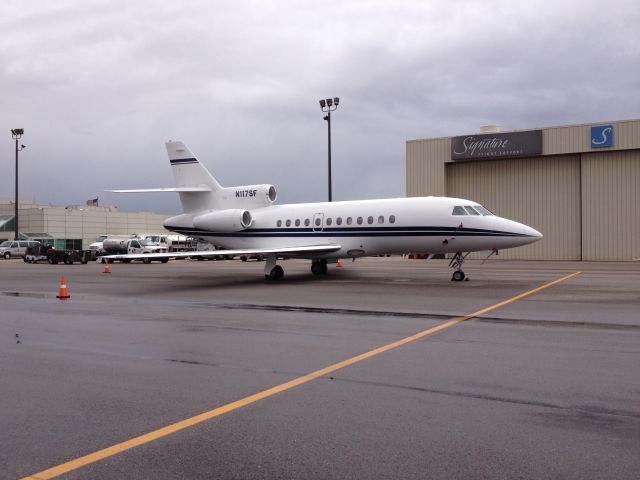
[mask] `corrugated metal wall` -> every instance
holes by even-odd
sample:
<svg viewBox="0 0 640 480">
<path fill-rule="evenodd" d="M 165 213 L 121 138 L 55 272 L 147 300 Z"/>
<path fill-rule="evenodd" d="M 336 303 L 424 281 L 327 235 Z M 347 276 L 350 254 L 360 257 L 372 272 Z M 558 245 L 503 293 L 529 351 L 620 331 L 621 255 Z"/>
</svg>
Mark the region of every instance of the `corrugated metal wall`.
<svg viewBox="0 0 640 480">
<path fill-rule="evenodd" d="M 450 138 L 440 138 L 438 139 L 411 141 L 407 142 L 406 149 L 406 188 L 408 197 L 417 196 L 445 196 L 445 160 L 450 157 L 451 143 Z"/>
<path fill-rule="evenodd" d="M 622 120 L 624 121 L 604 122 L 578 125 L 551 127 L 543 129 L 543 155 L 558 155 L 558 154 L 591 152 L 592 150 L 590 143 L 590 130 L 592 125 L 598 125 L 609 124 L 613 125 L 614 129 L 615 138 L 613 147 L 606 148 L 606 151 L 612 151 L 634 149 L 640 147 L 640 121 L 636 120 Z"/>
<path fill-rule="evenodd" d="M 640 151 L 604 152 L 582 154 L 582 194 L 583 216 L 582 227 L 584 260 L 628 260 L 640 258 Z"/>
<path fill-rule="evenodd" d="M 498 215 L 530 225 L 543 233 L 544 239 L 531 245 L 500 251 L 499 259 L 520 259 L 581 260 L 580 175 L 580 155 L 565 156 L 456 163 L 446 163 L 446 178 L 447 196 L 466 198 L 479 202 Z"/>
</svg>

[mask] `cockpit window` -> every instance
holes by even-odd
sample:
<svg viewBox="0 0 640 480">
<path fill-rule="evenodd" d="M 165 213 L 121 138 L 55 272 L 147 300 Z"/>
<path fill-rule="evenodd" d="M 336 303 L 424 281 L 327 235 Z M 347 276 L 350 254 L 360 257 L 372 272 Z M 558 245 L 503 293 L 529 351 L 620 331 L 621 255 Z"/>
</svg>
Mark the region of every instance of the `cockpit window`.
<svg viewBox="0 0 640 480">
<path fill-rule="evenodd" d="M 494 216 L 494 214 L 484 207 L 480 205 L 474 205 L 473 208 L 478 211 L 484 216 Z"/>
<path fill-rule="evenodd" d="M 463 207 L 461 206 L 455 206 L 453 210 L 452 215 L 467 215 L 467 214 Z"/>
<path fill-rule="evenodd" d="M 465 206 L 464 208 L 468 213 L 469 215 L 473 215 L 477 216 L 480 215 L 473 207 L 469 206 Z"/>
</svg>

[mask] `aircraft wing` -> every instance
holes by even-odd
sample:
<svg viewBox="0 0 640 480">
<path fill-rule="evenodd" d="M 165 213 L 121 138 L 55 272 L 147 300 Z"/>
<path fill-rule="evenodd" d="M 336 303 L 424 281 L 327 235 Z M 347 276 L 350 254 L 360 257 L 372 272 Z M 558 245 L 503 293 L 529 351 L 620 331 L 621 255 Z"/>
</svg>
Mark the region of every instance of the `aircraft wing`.
<svg viewBox="0 0 640 480">
<path fill-rule="evenodd" d="M 120 193 L 142 193 L 165 192 L 176 192 L 180 193 L 191 192 L 208 192 L 212 191 L 210 187 L 204 186 L 200 187 L 171 187 L 161 188 L 139 189 L 129 189 L 109 190 L 105 190 L 109 192 Z"/>
<path fill-rule="evenodd" d="M 274 254 L 279 256 L 309 258 L 324 254 L 335 252 L 343 248 L 339 245 L 331 244 L 325 245 L 315 245 L 277 248 L 244 249 L 230 250 L 222 250 L 179 252 L 158 253 L 136 254 L 129 254 L 107 255 L 100 257 L 115 260 L 156 259 L 171 258 L 212 258 L 224 256 L 236 256 L 267 255 Z"/>
</svg>

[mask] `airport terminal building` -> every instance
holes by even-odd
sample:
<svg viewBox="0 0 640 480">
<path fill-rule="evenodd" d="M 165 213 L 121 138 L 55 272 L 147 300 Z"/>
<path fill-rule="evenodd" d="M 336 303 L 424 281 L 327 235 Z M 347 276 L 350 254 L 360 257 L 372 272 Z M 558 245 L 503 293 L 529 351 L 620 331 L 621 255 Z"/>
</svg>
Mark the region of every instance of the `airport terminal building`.
<svg viewBox="0 0 640 480">
<path fill-rule="evenodd" d="M 496 127 L 483 127 L 480 133 L 460 136 L 406 141 L 406 182 L 407 196 L 445 196 L 466 198 L 480 203 L 498 215 L 522 222 L 542 232 L 544 239 L 531 245 L 499 252 L 502 259 L 628 261 L 640 258 L 640 120 L 625 120 L 527 130 L 502 132 Z"/>
<path fill-rule="evenodd" d="M 101 235 L 169 233 L 163 226 L 163 220 L 169 216 L 145 212 L 120 212 L 116 206 L 91 206 L 75 205 L 66 207 L 35 204 L 27 200 L 19 199 L 19 239 L 34 239 L 53 246 L 58 249 L 85 249 Z M 15 204 L 13 199 L 0 199 L 0 240 L 15 239 Z"/>
</svg>

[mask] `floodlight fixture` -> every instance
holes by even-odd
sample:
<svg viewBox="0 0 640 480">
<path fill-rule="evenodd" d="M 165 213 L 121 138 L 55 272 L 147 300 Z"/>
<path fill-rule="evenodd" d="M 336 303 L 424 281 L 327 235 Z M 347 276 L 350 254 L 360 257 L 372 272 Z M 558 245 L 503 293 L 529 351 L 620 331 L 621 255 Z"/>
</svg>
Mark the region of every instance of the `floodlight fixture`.
<svg viewBox="0 0 640 480">
<path fill-rule="evenodd" d="M 339 97 L 334 97 L 333 102 L 336 107 L 338 106 L 339 102 Z"/>
<path fill-rule="evenodd" d="M 333 100 L 330 98 L 326 99 L 326 102 L 329 107 L 331 107 L 333 104 Z"/>
<path fill-rule="evenodd" d="M 322 99 L 319 101 L 321 108 L 325 108 L 326 104 L 326 101 L 323 99 Z"/>
<path fill-rule="evenodd" d="M 18 138 L 22 135 L 24 134 L 24 129 L 22 128 L 11 129 L 12 135 L 15 139 L 16 137 Z"/>
</svg>

